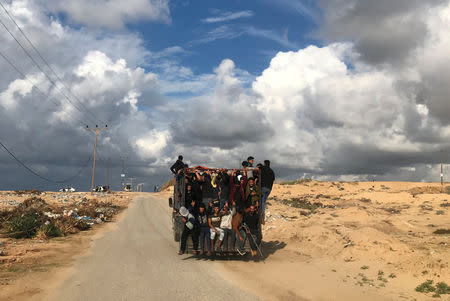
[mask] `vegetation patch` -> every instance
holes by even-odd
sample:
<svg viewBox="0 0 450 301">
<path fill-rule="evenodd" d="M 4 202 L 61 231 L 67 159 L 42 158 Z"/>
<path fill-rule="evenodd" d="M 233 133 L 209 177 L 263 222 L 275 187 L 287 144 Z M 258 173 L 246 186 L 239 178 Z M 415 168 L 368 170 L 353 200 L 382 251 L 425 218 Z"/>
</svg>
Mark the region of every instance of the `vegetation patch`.
<svg viewBox="0 0 450 301">
<path fill-rule="evenodd" d="M 7 236 L 14 238 L 31 238 L 35 236 L 37 232 L 37 229 L 41 226 L 41 222 L 38 218 L 37 210 L 31 207 L 29 210 L 20 216 L 13 217 L 12 219 L 7 222 L 5 228 Z"/>
<path fill-rule="evenodd" d="M 33 190 L 18 190 L 14 191 L 15 194 L 20 196 L 23 195 L 27 194 L 32 195 L 37 195 L 41 194 L 41 191 L 35 189 Z"/>
<path fill-rule="evenodd" d="M 443 191 L 445 193 L 450 194 L 450 186 L 446 186 Z"/>
<path fill-rule="evenodd" d="M 426 186 L 424 187 L 415 187 L 409 190 L 408 192 L 415 196 L 419 194 L 439 194 L 442 192 L 441 187 L 439 187 L 433 186 L 435 187 L 430 186 Z M 446 193 L 450 193 L 450 185 L 449 187 L 448 185 L 449 191 L 449 192 Z M 447 190 L 447 187 L 446 188 Z"/>
<path fill-rule="evenodd" d="M 445 202 L 440 204 L 440 207 L 445 207 L 443 208 L 447 207 L 450 207 L 450 203 L 445 200 Z"/>
<path fill-rule="evenodd" d="M 315 202 L 313 203 L 309 201 L 305 198 L 293 198 L 291 199 L 284 199 L 280 201 L 282 203 L 288 206 L 301 209 L 310 210 L 311 212 L 315 212 L 318 208 L 324 208 L 323 204 L 319 202 Z"/>
<path fill-rule="evenodd" d="M 439 282 L 435 285 L 433 285 L 433 280 L 428 280 L 417 286 L 415 290 L 418 292 L 424 293 L 425 294 L 430 293 L 434 293 L 433 296 L 434 298 L 438 298 L 442 295 L 446 294 L 450 294 L 450 286 L 444 282 Z"/>
<path fill-rule="evenodd" d="M 432 233 L 437 234 L 450 234 L 450 229 L 439 229 L 437 230 L 436 230 Z"/>
<path fill-rule="evenodd" d="M 290 181 L 285 181 L 280 183 L 280 185 L 290 185 L 303 184 L 312 182 L 312 179 L 310 178 L 301 178 L 303 179 L 299 179 Z"/>
<path fill-rule="evenodd" d="M 38 231 L 38 236 L 40 232 L 41 234 L 42 232 L 42 236 L 46 237 L 44 238 L 60 237 L 64 235 L 59 227 L 57 226 L 53 223 L 48 222 L 40 227 Z"/>
</svg>

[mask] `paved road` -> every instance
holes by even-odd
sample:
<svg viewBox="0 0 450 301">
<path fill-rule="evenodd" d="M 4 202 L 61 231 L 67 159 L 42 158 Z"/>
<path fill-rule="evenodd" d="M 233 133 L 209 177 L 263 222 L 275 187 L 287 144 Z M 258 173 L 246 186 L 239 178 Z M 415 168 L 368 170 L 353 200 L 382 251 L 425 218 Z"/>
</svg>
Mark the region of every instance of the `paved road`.
<svg viewBox="0 0 450 301">
<path fill-rule="evenodd" d="M 135 199 L 122 220 L 118 223 L 118 227 L 95 242 L 90 255 L 79 260 L 75 266 L 75 273 L 65 281 L 55 300 L 190 300 L 256 300 L 257 298 L 241 290 L 236 286 L 223 279 L 215 267 L 216 262 L 197 260 L 187 255 L 181 256 L 177 255 L 178 246 L 172 239 L 170 220 L 170 214 L 167 209 L 162 207 L 166 205 L 166 201 L 157 200 L 152 197 L 140 197 Z"/>
</svg>

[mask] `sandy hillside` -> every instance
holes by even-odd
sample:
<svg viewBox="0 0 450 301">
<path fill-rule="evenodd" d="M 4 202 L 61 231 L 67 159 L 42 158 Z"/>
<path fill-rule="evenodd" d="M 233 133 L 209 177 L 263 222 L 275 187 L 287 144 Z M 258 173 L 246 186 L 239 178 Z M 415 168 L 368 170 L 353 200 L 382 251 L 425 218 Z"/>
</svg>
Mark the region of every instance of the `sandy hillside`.
<svg viewBox="0 0 450 301">
<path fill-rule="evenodd" d="M 54 274 L 58 267 L 68 267 L 73 262 L 74 257 L 88 250 L 93 237 L 108 229 L 117 219 L 116 215 L 124 210 L 136 193 L 122 192 L 101 193 L 71 192 L 73 193 L 26 191 L 17 192 L 11 191 L 0 192 L 0 221 L 3 226 L 7 220 L 11 220 L 11 213 L 19 211 L 28 202 L 30 206 L 37 209 L 40 214 L 44 213 L 47 220 L 61 226 L 64 233 L 62 237 L 47 238 L 39 232 L 34 238 L 24 238 L 18 239 L 6 237 L 4 227 L 0 229 L 0 286 L 0 300 L 23 300 L 40 293 L 43 279 L 48 279 Z M 78 220 L 74 216 L 82 217 L 88 215 L 93 218 L 84 220 L 90 225 L 90 229 L 83 231 L 76 227 Z M 71 217 L 64 217 L 64 213 L 68 214 L 73 213 Z"/>
<path fill-rule="evenodd" d="M 415 291 L 416 286 L 427 280 L 450 283 L 449 263 L 450 259 L 450 211 L 450 194 L 442 193 L 440 184 L 379 182 L 362 183 L 318 182 L 313 181 L 290 185 L 275 185 L 268 202 L 266 224 L 263 228 L 264 251 L 267 257 L 264 263 L 243 263 L 231 262 L 225 263 L 226 270 L 239 282 L 251 289 L 259 291 L 267 299 L 284 299 L 331 300 L 361 300 L 362 295 L 367 300 L 424 300 L 431 297 L 432 293 L 426 295 Z M 441 300 L 450 300 L 450 295 L 442 294 Z"/>
</svg>

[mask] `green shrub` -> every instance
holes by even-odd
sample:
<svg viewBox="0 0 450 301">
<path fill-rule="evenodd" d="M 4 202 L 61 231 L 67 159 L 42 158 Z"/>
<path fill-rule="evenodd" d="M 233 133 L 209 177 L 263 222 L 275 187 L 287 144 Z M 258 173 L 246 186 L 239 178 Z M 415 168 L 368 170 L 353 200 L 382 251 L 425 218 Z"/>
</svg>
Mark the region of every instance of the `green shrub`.
<svg viewBox="0 0 450 301">
<path fill-rule="evenodd" d="M 45 224 L 41 226 L 39 230 L 43 232 L 44 233 L 46 237 L 50 238 L 51 237 L 59 237 L 63 236 L 63 234 L 59 227 L 52 223 L 50 223 L 46 225 Z"/>
<path fill-rule="evenodd" d="M 6 223 L 6 235 L 13 238 L 31 238 L 35 236 L 39 227 L 40 227 L 41 223 L 38 218 L 38 213 L 34 208 L 30 208 L 30 209 L 20 216 L 15 217 Z"/>
<path fill-rule="evenodd" d="M 445 187 L 443 192 L 449 194 L 450 194 L 450 186 L 447 186 Z"/>
<path fill-rule="evenodd" d="M 445 283 L 446 282 L 440 282 L 436 284 L 436 294 L 450 294 L 450 286 Z"/>
<path fill-rule="evenodd" d="M 417 286 L 415 290 L 418 292 L 426 293 L 433 292 L 437 289 L 433 286 L 433 280 L 428 280 Z"/>
<path fill-rule="evenodd" d="M 299 179 L 290 181 L 281 182 L 280 185 L 293 185 L 307 183 L 312 182 L 312 179 L 310 178 L 301 178 L 303 179 Z"/>
</svg>

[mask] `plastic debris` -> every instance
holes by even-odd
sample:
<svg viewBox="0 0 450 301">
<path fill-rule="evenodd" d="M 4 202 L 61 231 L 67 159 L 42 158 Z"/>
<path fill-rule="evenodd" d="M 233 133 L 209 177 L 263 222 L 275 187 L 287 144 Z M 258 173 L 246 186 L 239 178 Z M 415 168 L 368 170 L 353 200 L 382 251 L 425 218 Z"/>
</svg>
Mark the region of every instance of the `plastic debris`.
<svg viewBox="0 0 450 301">
<path fill-rule="evenodd" d="M 51 218 L 58 218 L 62 215 L 61 214 L 57 214 L 50 212 L 44 212 L 43 214 L 48 217 Z"/>
</svg>

